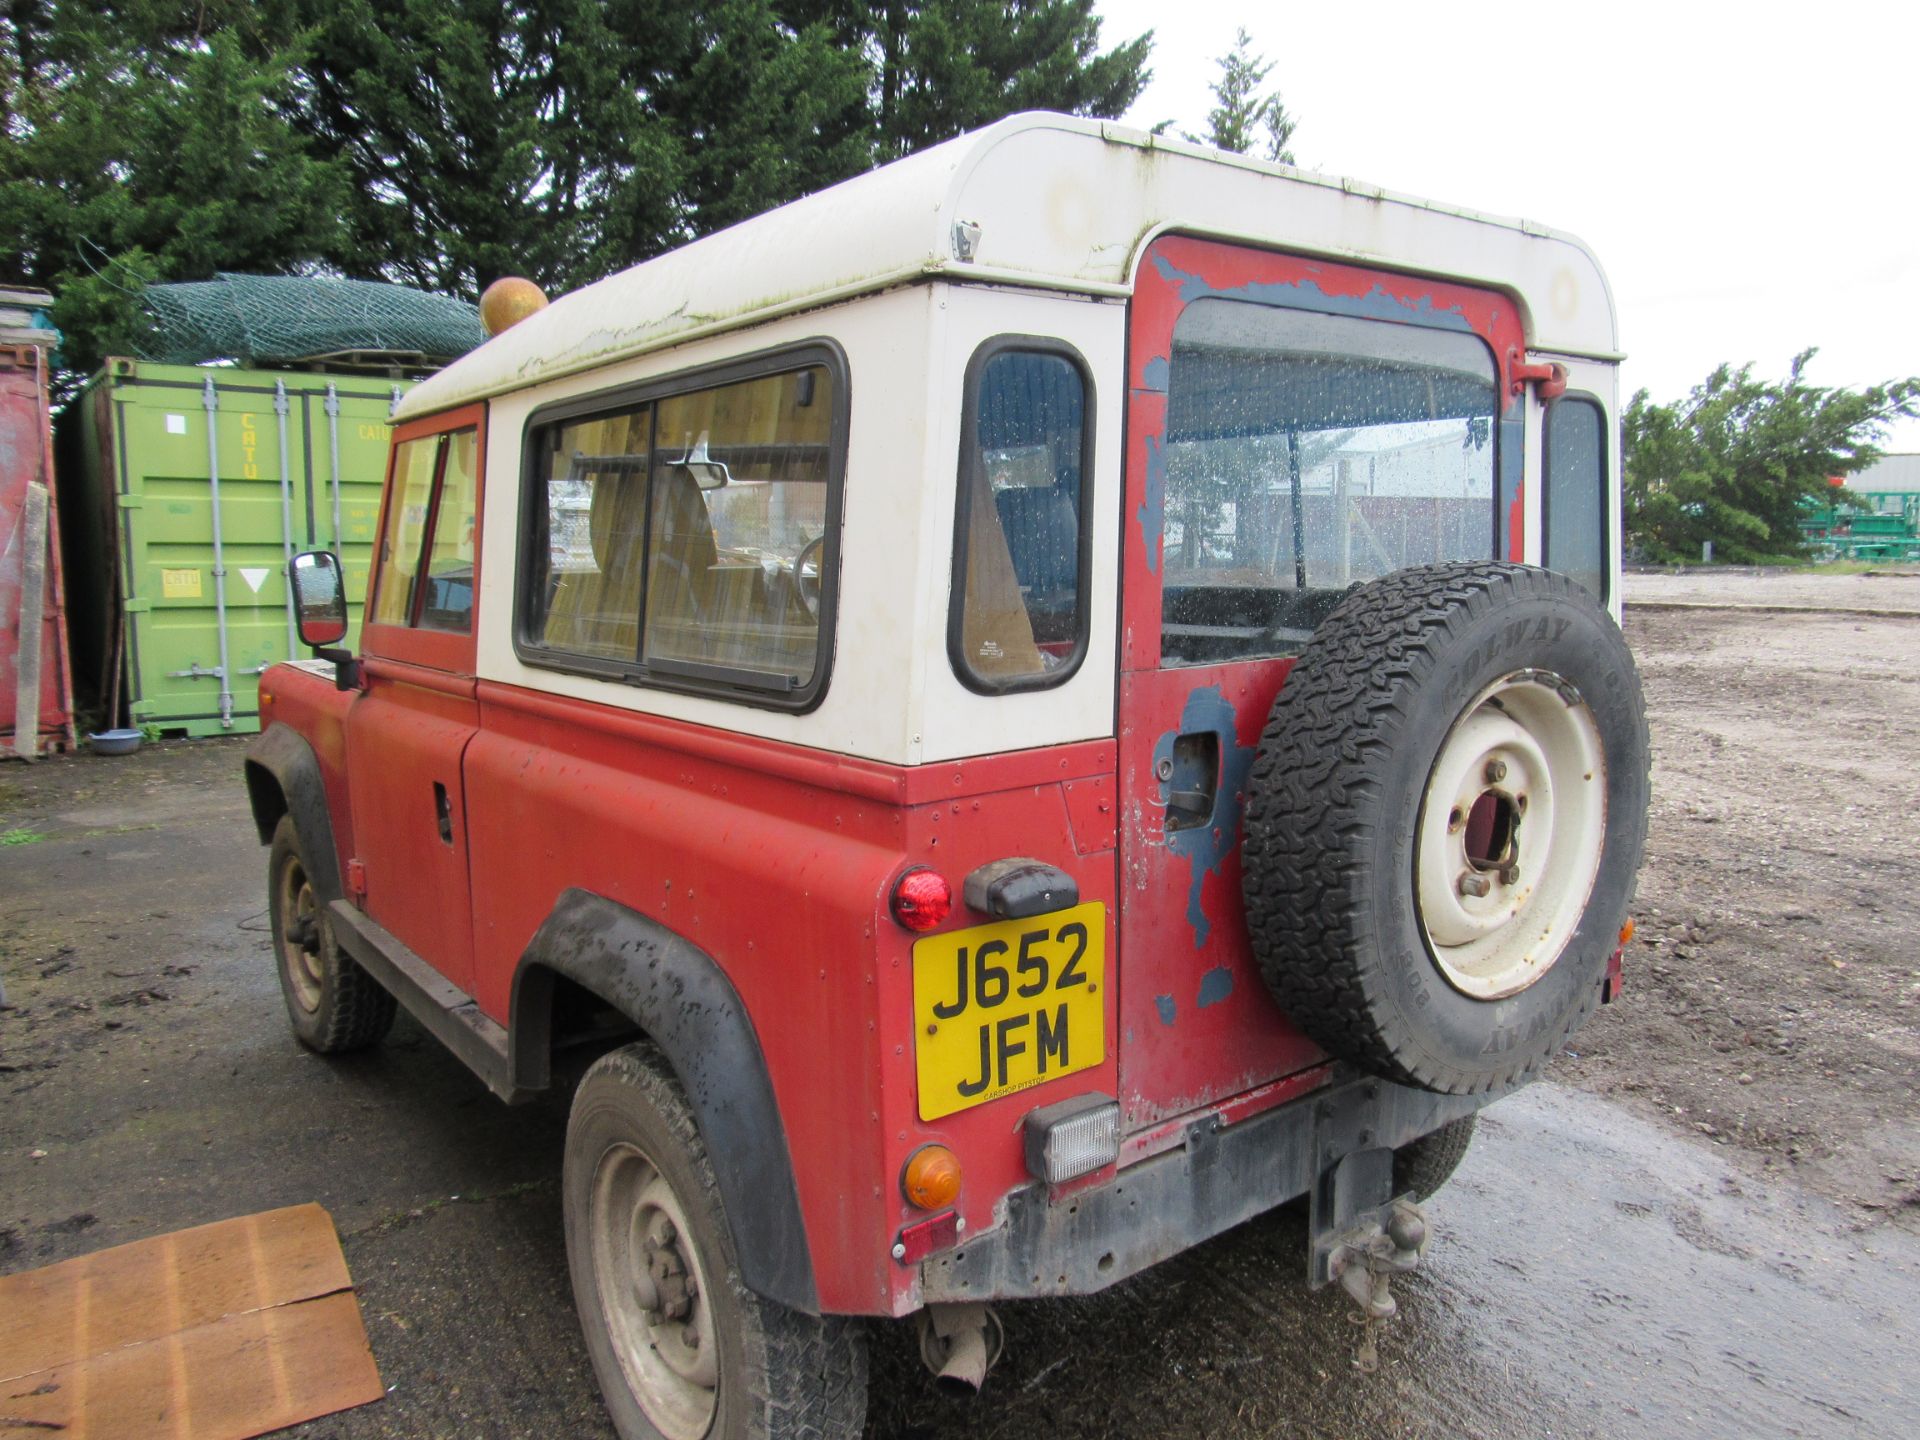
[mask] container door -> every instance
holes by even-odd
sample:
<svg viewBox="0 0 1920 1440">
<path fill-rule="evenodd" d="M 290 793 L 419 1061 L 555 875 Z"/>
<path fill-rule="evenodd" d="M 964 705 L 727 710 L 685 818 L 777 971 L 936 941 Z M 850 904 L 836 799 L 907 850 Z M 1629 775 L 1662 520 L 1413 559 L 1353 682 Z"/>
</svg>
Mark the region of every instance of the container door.
<svg viewBox="0 0 1920 1440">
<path fill-rule="evenodd" d="M 1140 267 L 1130 319 L 1122 651 L 1119 704 L 1122 875 L 1120 1085 L 1124 1119 L 1131 1130 L 1282 1078 L 1323 1058 L 1271 1000 L 1251 956 L 1242 895 L 1240 840 L 1247 781 L 1272 704 L 1296 655 L 1347 588 L 1413 563 L 1518 554 L 1523 407 L 1505 385 L 1505 356 L 1522 338 L 1510 301 L 1489 291 L 1170 236 L 1153 244 Z"/>
<path fill-rule="evenodd" d="M 462 779 L 464 750 L 477 732 L 473 625 L 476 588 L 481 415 L 477 408 L 402 427 L 397 433 L 371 593 L 363 626 L 364 691 L 353 704 L 347 723 L 347 765 L 352 806 L 354 858 L 363 866 L 366 913 L 470 995 L 473 968 L 466 795 Z"/>
</svg>

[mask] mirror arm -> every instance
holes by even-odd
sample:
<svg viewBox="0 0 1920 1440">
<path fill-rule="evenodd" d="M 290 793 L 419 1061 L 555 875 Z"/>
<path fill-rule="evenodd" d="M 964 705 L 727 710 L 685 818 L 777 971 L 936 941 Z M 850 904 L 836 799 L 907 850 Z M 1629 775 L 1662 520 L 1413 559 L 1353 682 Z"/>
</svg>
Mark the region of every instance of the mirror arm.
<svg viewBox="0 0 1920 1440">
<path fill-rule="evenodd" d="M 358 690 L 361 686 L 361 672 L 360 663 L 350 650 L 343 647 L 313 647 L 316 657 L 333 662 L 336 671 L 335 682 L 337 691 Z"/>
</svg>

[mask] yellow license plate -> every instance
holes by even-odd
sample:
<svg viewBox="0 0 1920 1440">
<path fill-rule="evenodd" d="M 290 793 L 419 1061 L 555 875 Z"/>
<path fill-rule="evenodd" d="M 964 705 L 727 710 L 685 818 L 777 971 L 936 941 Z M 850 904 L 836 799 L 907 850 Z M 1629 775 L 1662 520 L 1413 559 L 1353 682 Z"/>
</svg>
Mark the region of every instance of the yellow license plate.
<svg viewBox="0 0 1920 1440">
<path fill-rule="evenodd" d="M 1028 919 L 1002 922 L 923 938 L 913 948 L 916 1064 L 919 1117 L 929 1121 L 1104 1062 L 1105 909 L 1096 902 Z"/>
</svg>

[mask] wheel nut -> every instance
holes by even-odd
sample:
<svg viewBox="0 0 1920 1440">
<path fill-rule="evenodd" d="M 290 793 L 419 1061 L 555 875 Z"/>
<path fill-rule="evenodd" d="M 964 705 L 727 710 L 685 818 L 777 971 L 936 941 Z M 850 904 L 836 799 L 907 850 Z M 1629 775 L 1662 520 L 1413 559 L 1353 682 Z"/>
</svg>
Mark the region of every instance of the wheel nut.
<svg viewBox="0 0 1920 1440">
<path fill-rule="evenodd" d="M 1520 875 L 1517 863 L 1503 868 L 1499 871 L 1499 879 L 1503 885 L 1512 886 L 1518 882 Z"/>
<path fill-rule="evenodd" d="M 1458 887 L 1460 893 L 1465 896 L 1484 897 L 1490 892 L 1490 883 L 1484 874 L 1470 871 L 1463 872 L 1459 878 Z"/>
<path fill-rule="evenodd" d="M 1507 767 L 1504 761 L 1497 759 L 1492 759 L 1487 763 L 1484 774 L 1487 782 L 1491 784 L 1501 782 L 1507 774 Z"/>
<path fill-rule="evenodd" d="M 698 1331 L 690 1324 L 683 1329 L 683 1340 L 688 1349 L 698 1349 L 700 1342 L 700 1336 Z"/>
</svg>

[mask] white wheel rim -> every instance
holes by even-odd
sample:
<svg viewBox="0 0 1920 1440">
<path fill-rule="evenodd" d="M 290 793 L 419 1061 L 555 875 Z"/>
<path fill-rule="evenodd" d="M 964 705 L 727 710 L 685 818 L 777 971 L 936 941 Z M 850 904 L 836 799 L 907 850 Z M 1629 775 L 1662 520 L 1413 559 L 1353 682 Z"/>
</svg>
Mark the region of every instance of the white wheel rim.
<svg viewBox="0 0 1920 1440">
<path fill-rule="evenodd" d="M 1451 986 L 1474 999 L 1494 1000 L 1515 994 L 1540 980 L 1558 960 L 1578 926 L 1598 873 L 1604 843 L 1606 779 L 1604 748 L 1591 710 L 1573 686 L 1552 672 L 1523 669 L 1494 682 L 1460 713 L 1432 766 L 1418 822 L 1415 856 L 1416 894 L 1428 949 Z"/>
<path fill-rule="evenodd" d="M 630 1389 L 652 1425 L 670 1440 L 698 1440 L 710 1430 L 717 1402 L 719 1344 L 710 1320 L 707 1280 L 680 1202 L 656 1165 L 636 1147 L 622 1143 L 608 1148 L 596 1169 L 590 1203 L 589 1233 L 596 1284 L 606 1328 Z"/>
</svg>

